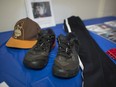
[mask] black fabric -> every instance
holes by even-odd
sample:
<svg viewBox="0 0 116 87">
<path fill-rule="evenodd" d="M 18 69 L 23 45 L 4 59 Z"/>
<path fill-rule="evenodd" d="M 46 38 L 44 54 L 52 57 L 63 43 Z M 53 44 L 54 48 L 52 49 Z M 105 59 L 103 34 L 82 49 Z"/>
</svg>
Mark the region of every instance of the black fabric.
<svg viewBox="0 0 116 87">
<path fill-rule="evenodd" d="M 68 23 L 70 27 L 72 32 L 75 32 L 78 38 L 80 44 L 79 53 L 80 58 L 84 66 L 83 75 L 84 79 L 83 77 L 84 83 L 84 87 L 116 87 L 116 66 L 108 57 L 102 50 L 90 35 L 88 31 L 85 27 L 85 26 L 82 21 L 79 17 L 71 16 L 73 17 L 68 18 Z M 67 28 L 66 21 L 64 21 L 64 27 L 67 32 L 68 29 Z"/>
</svg>

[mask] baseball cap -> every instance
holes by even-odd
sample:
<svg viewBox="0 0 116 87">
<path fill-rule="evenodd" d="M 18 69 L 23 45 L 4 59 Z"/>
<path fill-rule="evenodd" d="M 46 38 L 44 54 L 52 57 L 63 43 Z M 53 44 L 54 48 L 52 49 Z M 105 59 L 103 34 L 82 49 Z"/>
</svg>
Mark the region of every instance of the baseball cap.
<svg viewBox="0 0 116 87">
<path fill-rule="evenodd" d="M 13 33 L 11 37 L 7 42 L 6 45 L 7 47 L 20 48 L 31 48 L 36 44 L 38 36 L 38 34 L 41 28 L 40 27 L 38 24 L 29 18 L 27 17 L 28 18 L 24 18 L 20 20 L 15 24 Z"/>
</svg>

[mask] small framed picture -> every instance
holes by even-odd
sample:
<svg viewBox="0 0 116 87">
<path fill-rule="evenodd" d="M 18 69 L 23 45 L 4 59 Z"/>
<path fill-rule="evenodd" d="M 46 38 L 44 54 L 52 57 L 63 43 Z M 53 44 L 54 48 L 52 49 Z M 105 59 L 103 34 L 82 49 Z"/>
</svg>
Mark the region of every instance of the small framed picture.
<svg viewBox="0 0 116 87">
<path fill-rule="evenodd" d="M 25 0 L 27 12 L 28 17 L 30 18 L 39 24 L 41 28 L 45 28 L 53 26 L 55 26 L 55 24 L 53 12 L 51 2 L 51 0 Z"/>
</svg>

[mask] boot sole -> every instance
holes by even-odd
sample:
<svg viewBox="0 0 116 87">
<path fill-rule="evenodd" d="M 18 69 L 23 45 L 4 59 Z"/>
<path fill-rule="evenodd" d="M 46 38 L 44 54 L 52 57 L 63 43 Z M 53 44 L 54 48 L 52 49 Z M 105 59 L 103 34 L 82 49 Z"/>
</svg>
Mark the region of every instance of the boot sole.
<svg viewBox="0 0 116 87">
<path fill-rule="evenodd" d="M 74 70 L 67 70 L 61 69 L 57 67 L 54 67 L 53 65 L 53 74 L 54 76 L 62 78 L 67 78 L 65 79 L 70 78 L 71 78 L 75 76 L 76 76 L 79 71 L 79 68 L 77 68 Z"/>
</svg>

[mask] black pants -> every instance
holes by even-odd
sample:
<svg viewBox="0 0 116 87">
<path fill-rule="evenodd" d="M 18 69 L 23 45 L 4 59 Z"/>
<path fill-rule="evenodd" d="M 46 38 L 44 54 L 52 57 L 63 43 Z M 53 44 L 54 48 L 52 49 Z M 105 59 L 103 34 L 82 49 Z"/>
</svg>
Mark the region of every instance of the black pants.
<svg viewBox="0 0 116 87">
<path fill-rule="evenodd" d="M 79 51 L 80 60 L 81 60 L 84 67 L 83 72 L 83 79 L 84 83 L 83 86 L 86 87 L 116 87 L 116 66 L 108 57 L 100 48 L 94 40 L 90 35 L 88 31 L 85 27 L 85 26 L 82 21 L 79 17 L 77 17 L 73 16 L 69 18 L 64 21 L 64 27 L 67 32 L 74 32 L 77 36 L 80 44 Z"/>
</svg>

